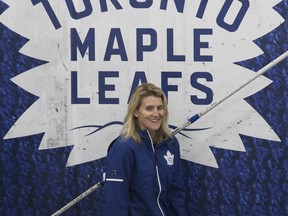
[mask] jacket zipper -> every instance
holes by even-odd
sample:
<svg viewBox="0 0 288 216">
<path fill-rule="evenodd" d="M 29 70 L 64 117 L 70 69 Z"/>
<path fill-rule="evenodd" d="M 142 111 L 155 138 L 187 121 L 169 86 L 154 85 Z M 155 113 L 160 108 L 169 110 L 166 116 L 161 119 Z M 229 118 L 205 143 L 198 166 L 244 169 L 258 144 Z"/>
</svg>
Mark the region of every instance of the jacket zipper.
<svg viewBox="0 0 288 216">
<path fill-rule="evenodd" d="M 162 189 L 160 179 L 158 167 L 157 162 L 156 151 L 154 147 L 152 139 L 148 130 L 147 131 L 147 132 L 149 136 L 152 148 L 153 149 L 154 159 L 156 172 L 157 180 L 159 188 L 159 192 L 157 196 L 157 204 L 163 216 L 165 216 L 163 211 L 160 205 L 160 197 Z"/>
</svg>

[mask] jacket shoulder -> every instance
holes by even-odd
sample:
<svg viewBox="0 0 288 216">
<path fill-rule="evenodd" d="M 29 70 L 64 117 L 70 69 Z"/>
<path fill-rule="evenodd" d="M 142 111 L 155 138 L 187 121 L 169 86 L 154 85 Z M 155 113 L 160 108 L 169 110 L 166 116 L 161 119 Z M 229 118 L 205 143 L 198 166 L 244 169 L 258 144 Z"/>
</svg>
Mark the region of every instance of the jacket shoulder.
<svg viewBox="0 0 288 216">
<path fill-rule="evenodd" d="M 135 148 L 136 146 L 135 140 L 134 142 L 133 139 L 129 138 L 128 139 L 124 139 L 124 138 L 120 136 L 118 137 L 112 141 L 108 148 L 108 154 L 111 150 L 115 149 L 124 151 L 129 149 L 131 150 Z"/>
</svg>

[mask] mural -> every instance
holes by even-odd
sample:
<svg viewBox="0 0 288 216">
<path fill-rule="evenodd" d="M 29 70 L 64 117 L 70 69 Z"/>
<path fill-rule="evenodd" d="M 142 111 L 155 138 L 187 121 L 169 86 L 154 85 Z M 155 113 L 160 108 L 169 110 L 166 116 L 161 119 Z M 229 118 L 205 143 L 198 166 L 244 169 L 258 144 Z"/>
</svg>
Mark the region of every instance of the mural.
<svg viewBox="0 0 288 216">
<path fill-rule="evenodd" d="M 118 1 L 44 1 L 39 0 L 25 1 L 6 0 L 0 2 L 0 63 L 1 133 L 0 152 L 1 156 L 0 215 L 50 215 L 101 180 L 105 169 L 105 158 L 108 145 L 119 133 L 131 92 L 139 83 L 149 81 L 161 86 L 168 98 L 170 115 L 169 122 L 172 130 L 197 113 L 202 111 L 246 81 L 258 71 L 287 50 L 287 21 L 288 1 L 268 0 L 264 2 L 243 0 L 239 1 L 225 0 L 170 1 L 162 0 L 156 3 L 150 0 L 142 1 L 132 0 L 125 3 Z M 189 215 L 288 215 L 288 135 L 287 131 L 288 121 L 287 60 L 285 59 L 216 108 L 176 135 L 180 142 L 186 191 L 186 207 Z M 64 215 L 102 215 L 105 186 L 98 189 L 67 211 Z"/>
</svg>

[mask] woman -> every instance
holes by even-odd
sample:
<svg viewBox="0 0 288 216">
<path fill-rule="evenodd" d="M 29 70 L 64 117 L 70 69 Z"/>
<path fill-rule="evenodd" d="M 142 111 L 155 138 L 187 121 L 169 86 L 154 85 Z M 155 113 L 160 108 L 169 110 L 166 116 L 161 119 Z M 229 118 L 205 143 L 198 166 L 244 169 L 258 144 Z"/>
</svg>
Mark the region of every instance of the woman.
<svg viewBox="0 0 288 216">
<path fill-rule="evenodd" d="M 179 144 L 176 138 L 172 136 L 170 129 L 168 127 L 168 113 L 166 97 L 161 89 L 150 83 L 146 83 L 137 87 L 132 95 L 124 121 L 122 132 L 108 151 L 106 177 L 105 183 L 106 197 L 105 216 L 168 216 L 172 215 L 183 216 L 185 215 L 183 182 L 181 174 L 181 161 L 180 157 Z"/>
</svg>

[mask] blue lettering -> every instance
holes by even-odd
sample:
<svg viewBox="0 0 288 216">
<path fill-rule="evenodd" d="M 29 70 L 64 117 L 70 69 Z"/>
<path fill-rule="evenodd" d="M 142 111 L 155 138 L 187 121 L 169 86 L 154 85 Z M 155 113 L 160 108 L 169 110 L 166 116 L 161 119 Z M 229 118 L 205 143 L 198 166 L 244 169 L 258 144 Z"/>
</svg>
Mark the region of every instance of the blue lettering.
<svg viewBox="0 0 288 216">
<path fill-rule="evenodd" d="M 212 29 L 194 29 L 194 61 L 201 61 L 212 62 L 213 60 L 213 56 L 209 55 L 202 55 L 200 54 L 201 48 L 209 48 L 209 43 L 207 42 L 201 42 L 200 37 L 202 35 L 212 35 Z"/>
<path fill-rule="evenodd" d="M 199 81 L 199 79 L 205 80 L 207 82 L 213 82 L 213 76 L 208 72 L 194 72 L 190 77 L 190 81 L 191 87 L 198 90 L 203 93 L 204 96 L 200 97 L 196 94 L 190 95 L 190 100 L 192 104 L 199 105 L 207 105 L 213 102 L 213 93 L 212 89 L 208 87 L 205 83 Z M 117 82 L 113 83 L 108 83 L 108 79 L 114 78 L 119 79 L 119 71 L 98 71 L 98 94 L 99 92 L 98 104 L 106 104 L 115 105 L 120 104 L 120 99 L 117 97 L 108 97 L 107 94 L 109 92 L 115 92 Z M 178 92 L 179 90 L 177 84 L 171 84 L 171 79 L 176 79 L 178 80 L 182 78 L 182 71 L 161 71 L 161 87 L 166 96 L 168 101 L 170 92 Z M 87 97 L 79 97 L 78 82 L 78 71 L 71 71 L 71 104 L 91 104 L 91 98 Z M 133 78 L 131 76 L 132 81 L 130 93 L 128 98 L 127 103 L 129 103 L 132 94 L 134 90 L 139 84 L 147 82 L 147 78 L 144 71 L 136 71 Z"/>
<path fill-rule="evenodd" d="M 139 2 L 136 0 L 130 0 L 130 5 L 134 8 L 147 8 L 151 7 L 151 6 L 153 2 L 153 0 L 147 0 Z"/>
<path fill-rule="evenodd" d="M 118 28 L 112 28 L 110 33 L 107 45 L 105 54 L 104 61 L 108 61 L 111 59 L 111 55 L 120 55 L 122 61 L 128 61 L 127 55 L 124 44 L 121 32 L 122 31 Z M 113 46 L 115 39 L 116 39 L 118 45 L 118 49 L 114 49 Z"/>
<path fill-rule="evenodd" d="M 202 19 L 205 11 L 206 9 L 206 5 L 207 7 L 208 0 L 201 0 L 199 7 L 197 12 L 196 17 Z"/>
<path fill-rule="evenodd" d="M 137 49 L 137 61 L 143 61 L 143 53 L 150 51 L 148 52 L 154 51 L 157 47 L 157 32 L 153 29 L 149 28 L 139 29 L 137 28 Z M 150 44 L 148 45 L 144 45 L 143 35 L 149 35 L 150 37 Z"/>
<path fill-rule="evenodd" d="M 185 0 L 174 0 L 174 2 L 176 6 L 177 12 L 182 13 L 183 13 L 184 10 Z M 165 10 L 167 9 L 167 6 L 168 0 L 161 0 L 160 9 Z"/>
<path fill-rule="evenodd" d="M 162 72 L 161 75 L 161 87 L 167 98 L 167 102 L 168 100 L 168 92 L 171 91 L 178 91 L 178 86 L 176 85 L 170 85 L 168 84 L 169 78 L 182 78 L 182 73 L 180 72 L 174 72 L 168 71 L 170 72 Z"/>
<path fill-rule="evenodd" d="M 92 12 L 93 11 L 92 6 L 90 0 L 82 0 L 83 4 L 84 2 L 85 9 L 81 12 L 77 12 L 75 8 L 75 6 L 73 2 L 73 0 L 66 0 L 66 3 L 70 14 L 73 19 L 80 19 L 84 17 L 89 16 Z M 77 4 L 79 1 L 80 0 L 77 0 Z"/>
<path fill-rule="evenodd" d="M 71 74 L 71 104 L 90 104 L 90 98 L 82 98 L 78 97 L 78 76 L 76 71 L 72 71 Z"/>
<path fill-rule="evenodd" d="M 107 90 L 108 91 L 115 91 L 115 85 L 110 85 L 106 84 L 106 78 L 112 77 L 119 77 L 119 72 L 117 71 L 99 71 L 99 104 L 119 104 L 119 98 L 106 98 L 105 94 Z"/>
<path fill-rule="evenodd" d="M 108 11 L 107 4 L 107 0 L 100 0 L 100 4 L 101 12 L 105 12 Z M 110 0 L 111 2 L 117 10 L 123 9 L 121 5 L 119 4 L 118 0 Z"/>
<path fill-rule="evenodd" d="M 80 38 L 76 29 L 75 28 L 71 28 L 71 61 L 77 61 L 77 48 L 78 48 L 83 58 L 85 54 L 87 49 L 89 49 L 88 53 L 89 57 L 89 61 L 94 61 L 95 59 L 95 30 L 94 28 L 90 28 L 83 43 L 82 42 Z"/>
<path fill-rule="evenodd" d="M 167 61 L 185 61 L 185 55 L 174 55 L 174 36 L 173 31 L 175 30 L 171 29 L 167 29 Z"/>
<path fill-rule="evenodd" d="M 232 32 L 236 31 L 239 27 L 244 18 L 244 17 L 248 10 L 250 5 L 249 0 L 238 0 L 242 4 L 240 9 L 234 20 L 231 24 L 225 22 L 225 18 L 231 6 L 236 0 L 225 0 L 220 12 L 217 17 L 216 21 L 219 26 L 220 27 L 228 31 Z M 86 17 L 92 14 L 93 8 L 91 0 L 81 0 L 84 5 L 84 9 L 81 11 L 76 11 L 74 0 L 65 0 L 67 7 L 72 18 L 78 20 L 82 18 Z M 34 6 L 41 2 L 45 10 L 55 29 L 60 29 L 61 25 L 51 5 L 48 0 L 31 0 Z M 152 6 L 154 0 L 129 0 L 131 8 L 148 8 Z M 208 0 L 201 0 L 199 7 L 196 14 L 196 17 L 202 19 L 207 8 Z M 185 0 L 174 0 L 174 3 L 178 12 L 183 13 L 185 5 Z M 108 12 L 107 0 L 99 0 L 100 8 L 101 12 Z M 124 9 L 118 1 L 120 0 L 109 0 L 116 10 Z M 160 10 L 167 10 L 168 0 L 161 0 L 160 5 Z M 148 48 L 149 46 L 144 47 Z"/>
<path fill-rule="evenodd" d="M 49 17 L 52 22 L 53 25 L 55 29 L 57 29 L 61 27 L 61 25 L 58 19 L 51 6 L 49 2 L 49 0 L 32 0 L 32 4 L 35 5 L 39 4 L 37 3 L 42 3 Z"/>
<path fill-rule="evenodd" d="M 229 24 L 224 21 L 224 19 L 233 2 L 236 2 L 233 0 L 226 0 L 217 18 L 217 24 L 221 27 L 227 30 L 227 31 L 234 32 L 238 29 L 250 5 L 249 0 L 239 0 L 242 4 L 241 8 L 232 24 Z"/>
<path fill-rule="evenodd" d="M 199 98 L 195 95 L 191 95 L 190 98 L 192 103 L 196 105 L 206 105 L 210 104 L 213 100 L 213 91 L 208 87 L 204 85 L 197 82 L 198 79 L 202 78 L 209 82 L 213 81 L 213 78 L 211 74 L 207 72 L 196 72 L 191 75 L 190 80 L 191 86 L 205 93 L 207 97 L 203 98 Z"/>
</svg>

